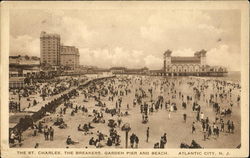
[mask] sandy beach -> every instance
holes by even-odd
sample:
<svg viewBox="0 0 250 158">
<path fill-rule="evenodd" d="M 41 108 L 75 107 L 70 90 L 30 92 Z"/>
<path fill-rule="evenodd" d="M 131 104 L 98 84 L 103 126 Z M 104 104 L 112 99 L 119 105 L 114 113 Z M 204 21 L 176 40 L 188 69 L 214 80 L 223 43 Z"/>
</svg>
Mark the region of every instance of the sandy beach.
<svg viewBox="0 0 250 158">
<path fill-rule="evenodd" d="M 114 87 L 122 91 L 124 88 L 118 88 L 118 85 L 125 85 L 132 91 L 128 95 L 122 96 L 122 100 L 121 111 L 128 111 L 129 115 L 122 117 L 122 123 L 129 123 L 131 127 L 131 131 L 129 132 L 129 136 L 134 132 L 139 138 L 139 143 L 138 148 L 153 148 L 155 143 L 159 141 L 162 135 L 165 133 L 167 134 L 167 140 L 166 148 L 179 148 L 181 143 L 190 144 L 193 139 L 200 145 L 205 148 L 236 148 L 240 143 L 240 129 L 241 125 L 240 118 L 240 105 L 235 104 L 237 97 L 240 93 L 240 90 L 235 88 L 232 92 L 231 102 L 233 103 L 231 116 L 225 116 L 223 117 L 225 124 L 229 119 L 234 122 L 235 126 L 234 133 L 221 132 L 218 138 L 213 135 L 208 139 L 204 141 L 203 136 L 202 128 L 200 123 L 195 121 L 196 112 L 192 111 L 192 101 L 187 102 L 186 99 L 186 95 L 194 96 L 193 88 L 204 83 L 209 87 L 204 92 L 205 96 L 202 95 L 202 98 L 196 102 L 201 106 L 201 111 L 204 113 L 205 117 L 209 117 L 210 122 L 213 122 L 215 118 L 215 113 L 212 106 L 206 102 L 211 93 L 212 95 L 216 91 L 212 88 L 213 82 L 206 83 L 202 79 L 186 77 L 172 78 L 165 79 L 161 77 L 137 76 L 117 76 L 114 80 L 115 82 Z M 79 95 L 70 100 L 73 104 L 73 107 L 78 106 L 85 106 L 88 110 L 88 114 L 79 110 L 74 116 L 71 116 L 71 110 L 69 109 L 63 117 L 64 122 L 69 126 L 65 129 L 61 129 L 54 125 L 52 125 L 60 111 L 65 105 L 60 105 L 57 109 L 55 114 L 51 114 L 44 118 L 45 122 L 44 125 L 52 126 L 54 129 L 54 141 L 45 141 L 43 133 L 40 133 L 36 136 L 32 136 L 33 132 L 31 128 L 27 130 L 23 133 L 23 143 L 22 148 L 33 148 L 37 142 L 40 148 L 67 148 L 96 148 L 88 144 L 91 137 L 97 138 L 97 132 L 100 131 L 105 135 L 109 135 L 108 120 L 111 119 L 118 120 L 118 115 L 111 116 L 110 114 L 103 112 L 103 117 L 106 123 L 94 123 L 90 124 L 95 127 L 89 131 L 89 135 L 77 130 L 78 125 L 90 122 L 93 120 L 92 110 L 102 111 L 102 107 L 94 106 L 98 103 L 92 98 L 87 99 L 87 102 L 83 102 L 84 96 L 79 89 Z M 178 110 L 174 112 L 170 112 L 163 106 L 163 108 L 149 114 L 149 121 L 145 124 L 142 123 L 142 116 L 140 113 L 140 105 L 132 106 L 136 91 L 140 88 L 144 89 L 148 96 L 149 96 L 148 89 L 153 88 L 153 99 L 154 103 L 161 94 L 165 101 L 170 100 L 171 102 L 176 104 Z M 110 146 L 105 145 L 106 140 L 103 140 L 104 148 L 125 148 L 125 132 L 117 127 L 116 129 L 121 138 L 121 142 L 119 146 Z M 164 80 L 168 80 L 172 83 L 176 84 L 175 88 L 177 97 L 172 99 L 172 95 L 168 86 L 161 84 Z M 107 108 L 115 108 L 115 100 L 117 100 L 118 96 L 112 101 L 108 100 L 108 95 L 105 97 L 101 97 L 101 102 L 105 103 Z M 221 100 L 217 99 L 222 109 L 229 107 L 228 99 Z M 66 138 L 70 135 L 73 140 L 80 143 L 73 145 L 66 145 Z M 187 107 L 185 110 L 182 106 L 182 99 L 177 96 L 180 91 L 184 98 L 187 103 Z M 146 143 L 146 131 L 148 126 L 150 130 L 149 139 Z M 196 132 L 192 134 L 191 129 L 193 121 L 195 122 Z M 107 87 L 112 82 L 108 80 L 103 83 L 104 87 Z M 187 114 L 186 124 L 183 120 L 183 114 Z M 127 83 L 120 80 L 125 78 L 132 82 Z M 149 103 L 150 99 L 148 97 L 142 100 Z M 193 82 L 195 85 L 190 86 L 189 82 Z M 129 109 L 127 109 L 127 104 L 129 104 Z M 98 93 L 92 94 L 98 96 Z M 142 84 L 138 81 L 141 80 Z M 169 119 L 169 113 L 171 116 Z"/>
</svg>

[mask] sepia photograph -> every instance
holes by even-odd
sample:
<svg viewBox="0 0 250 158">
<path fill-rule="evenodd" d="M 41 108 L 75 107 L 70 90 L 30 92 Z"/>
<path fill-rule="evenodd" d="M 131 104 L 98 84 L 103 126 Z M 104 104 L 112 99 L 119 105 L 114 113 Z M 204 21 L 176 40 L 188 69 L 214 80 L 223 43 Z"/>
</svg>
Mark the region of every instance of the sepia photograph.
<svg viewBox="0 0 250 158">
<path fill-rule="evenodd" d="M 8 51 L 0 51 L 7 57 L 5 62 L 6 80 L 1 77 L 1 86 L 5 85 L 6 92 L 1 91 L 1 100 L 5 100 L 5 120 L 6 126 L 0 128 L 7 131 L 4 142 L 9 149 L 30 149 L 35 150 L 48 148 L 59 149 L 78 148 L 87 151 L 94 148 L 96 152 L 102 149 L 106 151 L 124 149 L 162 151 L 151 155 L 156 156 L 163 155 L 169 149 L 177 149 L 181 151 L 187 149 L 218 149 L 239 150 L 248 145 L 241 134 L 249 130 L 242 128 L 248 117 L 248 100 L 249 95 L 247 90 L 248 80 L 242 80 L 247 73 L 242 71 L 248 71 L 248 58 L 244 43 L 242 33 L 245 29 L 246 23 L 242 21 L 244 14 L 240 7 L 244 6 L 248 9 L 248 3 L 239 3 L 238 7 L 213 9 L 202 7 L 161 7 L 169 4 L 164 2 L 152 3 L 113 2 L 107 3 L 85 3 L 79 7 L 46 7 L 51 3 L 39 3 L 43 7 L 17 7 L 22 4 L 8 6 Z M 220 156 L 216 153 L 208 156 Z"/>
</svg>

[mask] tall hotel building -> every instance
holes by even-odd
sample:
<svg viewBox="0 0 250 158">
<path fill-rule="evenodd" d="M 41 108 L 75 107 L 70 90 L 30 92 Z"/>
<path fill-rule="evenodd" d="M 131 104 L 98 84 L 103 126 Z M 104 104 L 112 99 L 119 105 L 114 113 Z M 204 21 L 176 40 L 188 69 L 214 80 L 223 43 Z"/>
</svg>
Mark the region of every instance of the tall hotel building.
<svg viewBox="0 0 250 158">
<path fill-rule="evenodd" d="M 71 70 L 73 70 L 79 66 L 79 49 L 73 46 L 65 46 L 60 43 L 60 35 L 56 34 L 49 34 L 43 31 L 40 36 L 40 48 L 41 60 L 41 64 L 48 64 L 54 66 L 65 66 L 70 67 Z"/>
<path fill-rule="evenodd" d="M 47 33 L 43 31 L 40 36 L 40 48 L 41 60 L 41 64 L 48 64 L 54 66 L 59 66 L 60 64 L 60 35 L 56 34 L 47 34 Z"/>
</svg>

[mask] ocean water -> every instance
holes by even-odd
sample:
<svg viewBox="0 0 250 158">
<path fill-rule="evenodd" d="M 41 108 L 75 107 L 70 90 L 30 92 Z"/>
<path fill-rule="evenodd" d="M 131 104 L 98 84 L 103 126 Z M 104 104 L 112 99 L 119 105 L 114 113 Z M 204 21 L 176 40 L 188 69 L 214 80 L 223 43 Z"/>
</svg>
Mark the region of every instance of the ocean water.
<svg viewBox="0 0 250 158">
<path fill-rule="evenodd" d="M 225 76 L 221 77 L 211 77 L 213 76 L 209 77 L 203 77 L 201 78 L 212 79 L 217 80 L 230 81 L 236 83 L 240 83 L 241 81 L 241 72 L 239 71 L 232 71 L 228 72 Z"/>
<path fill-rule="evenodd" d="M 227 75 L 223 77 L 221 77 L 225 80 L 232 81 L 236 81 L 240 82 L 241 78 L 241 72 L 239 71 L 229 71 Z"/>
</svg>

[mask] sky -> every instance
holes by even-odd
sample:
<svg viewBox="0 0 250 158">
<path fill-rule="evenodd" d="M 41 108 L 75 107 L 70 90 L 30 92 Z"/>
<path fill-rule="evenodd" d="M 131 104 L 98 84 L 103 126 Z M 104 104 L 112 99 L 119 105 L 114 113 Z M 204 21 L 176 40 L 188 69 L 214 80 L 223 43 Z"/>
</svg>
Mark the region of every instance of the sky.
<svg viewBox="0 0 250 158">
<path fill-rule="evenodd" d="M 10 55 L 27 55 L 40 57 L 40 43 L 39 39 L 41 31 L 60 34 L 61 38 L 61 44 L 79 47 L 80 59 L 80 65 L 89 65 L 108 68 L 115 66 L 124 66 L 130 68 L 141 68 L 146 66 L 151 69 L 161 69 L 163 66 L 163 53 L 168 49 L 172 50 L 172 56 L 193 56 L 194 52 L 204 49 L 207 50 L 207 64 L 212 65 L 224 66 L 233 71 L 240 71 L 240 57 L 241 51 L 240 47 L 241 19 L 240 10 L 199 10 L 139 9 L 126 8 L 112 9 L 95 9 L 70 10 L 65 10 L 55 9 L 51 10 L 25 9 L 16 9 L 10 11 Z"/>
</svg>

